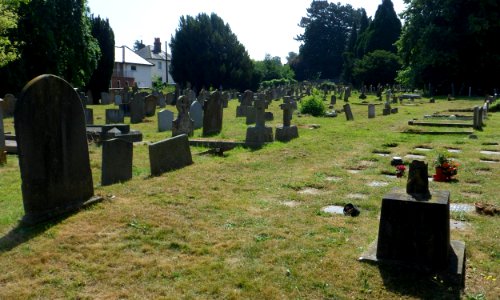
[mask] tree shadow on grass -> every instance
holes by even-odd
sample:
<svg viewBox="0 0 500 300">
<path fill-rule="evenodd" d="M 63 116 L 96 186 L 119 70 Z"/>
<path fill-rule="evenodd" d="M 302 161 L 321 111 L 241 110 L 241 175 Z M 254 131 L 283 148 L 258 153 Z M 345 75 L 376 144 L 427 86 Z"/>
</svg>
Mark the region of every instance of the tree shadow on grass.
<svg viewBox="0 0 500 300">
<path fill-rule="evenodd" d="M 380 265 L 379 270 L 385 287 L 389 290 L 400 295 L 414 297 L 421 299 L 460 299 L 463 287 L 452 280 L 441 274 L 433 274 L 418 272 L 411 269 L 399 266 L 389 265 Z"/>
</svg>

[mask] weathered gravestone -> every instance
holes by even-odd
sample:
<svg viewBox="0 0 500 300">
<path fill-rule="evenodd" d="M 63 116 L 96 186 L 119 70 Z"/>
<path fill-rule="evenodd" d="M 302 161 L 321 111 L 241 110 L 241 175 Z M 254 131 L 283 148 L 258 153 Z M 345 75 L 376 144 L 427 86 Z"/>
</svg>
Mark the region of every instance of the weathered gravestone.
<svg viewBox="0 0 500 300">
<path fill-rule="evenodd" d="M 149 95 L 144 98 L 144 108 L 145 116 L 150 117 L 154 116 L 156 114 L 157 98 L 157 97 L 153 95 Z"/>
<path fill-rule="evenodd" d="M 4 131 L 3 114 L 2 106 L 0 105 L 0 165 L 2 165 L 6 163 L 6 152 L 5 135 Z M 0 98 L 0 103 L 1 105 L 2 100 Z"/>
<path fill-rule="evenodd" d="M 189 145 L 187 134 L 181 134 L 166 140 L 149 145 L 149 151 L 151 174 L 153 176 L 158 176 L 166 172 L 184 167 L 193 163 Z M 183 97 L 182 95 L 179 100 Z"/>
<path fill-rule="evenodd" d="M 172 105 L 174 104 L 175 94 L 174 92 L 171 92 L 166 94 L 165 99 L 167 105 Z"/>
<path fill-rule="evenodd" d="M 205 100 L 204 106 L 203 125 L 203 136 L 207 136 L 214 135 L 220 133 L 222 129 L 223 119 L 223 102 L 221 93 L 217 91 L 211 93 L 209 99 Z"/>
<path fill-rule="evenodd" d="M 168 110 L 161 110 L 158 114 L 158 131 L 161 132 L 172 130 L 172 124 L 174 116 L 174 113 Z"/>
<path fill-rule="evenodd" d="M 337 101 L 337 99 L 335 95 L 332 95 L 331 98 L 330 104 L 333 105 L 335 105 Z"/>
<path fill-rule="evenodd" d="M 240 106 L 237 107 L 236 117 L 246 117 L 247 115 L 247 111 L 249 107 L 252 107 L 254 99 L 254 96 L 252 91 L 248 90 L 246 90 L 243 95 L 241 101 Z"/>
<path fill-rule="evenodd" d="M 10 117 L 13 116 L 14 111 L 17 100 L 15 96 L 11 94 L 6 94 L 3 99 L 3 102 L 1 103 L 0 104 L 2 106 L 4 118 Z"/>
<path fill-rule="evenodd" d="M 482 130 L 482 122 L 481 117 L 482 119 L 482 113 L 481 115 L 479 106 L 475 106 L 474 108 L 473 123 L 473 128 L 477 130 Z"/>
<path fill-rule="evenodd" d="M 122 100 L 122 96 L 120 95 L 115 95 L 114 97 L 114 101 L 115 105 L 121 105 L 123 103 Z"/>
<path fill-rule="evenodd" d="M 93 111 L 93 109 L 88 108 L 84 108 L 85 122 L 85 124 L 91 125 L 94 124 Z"/>
<path fill-rule="evenodd" d="M 101 92 L 101 104 L 106 105 L 110 104 L 111 102 L 111 98 L 109 93 L 105 92 Z"/>
<path fill-rule="evenodd" d="M 94 190 L 90 165 L 83 107 L 78 95 L 69 83 L 54 75 L 42 75 L 30 81 L 24 88 L 15 110 L 15 128 L 19 157 L 19 163 L 21 172 L 23 201 L 25 213 L 22 222 L 26 224 L 36 224 L 78 209 L 88 204 L 101 200 L 101 198 L 93 197 Z"/>
<path fill-rule="evenodd" d="M 104 186 L 126 181 L 132 178 L 133 145 L 133 143 L 120 139 L 113 139 L 102 142 L 102 169 L 101 184 Z"/>
<path fill-rule="evenodd" d="M 354 119 L 353 114 L 351 108 L 349 104 L 346 104 L 343 106 L 344 110 L 344 111 L 347 121 L 353 121 Z"/>
<path fill-rule="evenodd" d="M 193 122 L 194 129 L 198 129 L 202 127 L 203 127 L 203 117 L 204 119 L 203 105 L 199 102 L 195 100 L 195 101 L 191 103 L 189 111 L 190 118 L 194 121 Z"/>
<path fill-rule="evenodd" d="M 386 102 L 384 105 L 383 114 L 384 116 L 392 114 L 391 113 L 391 106 L 389 102 Z"/>
<path fill-rule="evenodd" d="M 375 110 L 375 105 L 373 104 L 369 104 L 368 107 L 368 118 L 375 118 L 376 113 Z"/>
<path fill-rule="evenodd" d="M 223 92 L 221 96 L 222 104 L 223 104 L 223 108 L 228 108 L 228 106 L 230 98 L 230 93 L 228 92 Z"/>
<path fill-rule="evenodd" d="M 283 101 L 285 102 L 279 106 L 283 111 L 283 126 L 278 126 L 276 129 L 276 140 L 286 142 L 298 137 L 298 130 L 297 126 L 291 124 L 291 122 L 293 111 L 296 107 L 296 103 L 292 103 L 290 96 L 285 96 Z"/>
<path fill-rule="evenodd" d="M 83 103 L 84 106 L 91 104 L 95 103 L 93 101 L 93 96 L 91 91 L 89 89 L 86 93 L 86 103 Z"/>
<path fill-rule="evenodd" d="M 426 272 L 443 272 L 457 283 L 462 284 L 465 274 L 465 244 L 460 241 L 450 241 L 450 193 L 446 191 L 432 191 L 428 190 L 427 164 L 419 161 L 413 161 L 410 166 L 409 176 L 406 191 L 402 189 L 394 189 L 383 197 L 381 211 L 378 238 L 360 258 L 359 260 L 402 265 Z"/>
<path fill-rule="evenodd" d="M 254 100 L 254 105 L 256 112 L 256 125 L 252 127 L 247 127 L 246 138 L 245 143 L 250 146 L 254 146 L 258 147 L 265 143 L 273 141 L 273 132 L 271 127 L 265 126 L 265 110 L 268 106 L 268 104 L 263 98 Z"/>
<path fill-rule="evenodd" d="M 145 114 L 145 110 L 144 97 L 140 94 L 135 94 L 133 98 L 130 102 L 130 121 L 132 124 L 141 123 L 144 118 Z"/>
<path fill-rule="evenodd" d="M 193 121 L 190 117 L 189 112 L 190 104 L 188 100 L 187 96 L 180 96 L 177 101 L 176 105 L 178 112 L 177 119 L 172 122 L 172 136 L 176 136 L 178 135 L 185 134 L 189 136 L 192 136 L 194 132 L 194 126 Z"/>
<path fill-rule="evenodd" d="M 106 117 L 105 123 L 108 124 L 119 124 L 124 123 L 124 114 L 122 110 L 118 109 L 106 109 L 105 112 L 105 119 Z"/>
<path fill-rule="evenodd" d="M 165 96 L 160 92 L 156 92 L 156 90 L 153 94 L 157 99 L 157 104 L 159 107 L 160 108 L 164 108 L 166 105 L 166 101 Z"/>
</svg>

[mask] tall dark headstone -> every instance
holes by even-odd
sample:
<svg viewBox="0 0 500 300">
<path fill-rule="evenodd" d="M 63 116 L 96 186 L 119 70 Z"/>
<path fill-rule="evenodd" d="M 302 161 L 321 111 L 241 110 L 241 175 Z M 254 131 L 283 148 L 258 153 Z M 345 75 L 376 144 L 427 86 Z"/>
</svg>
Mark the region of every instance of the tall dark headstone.
<svg viewBox="0 0 500 300">
<path fill-rule="evenodd" d="M 144 97 L 140 94 L 135 94 L 133 98 L 130 102 L 130 122 L 133 124 L 141 123 L 144 118 L 145 114 L 145 106 Z"/>
<path fill-rule="evenodd" d="M 343 106 L 344 110 L 344 111 L 347 121 L 353 121 L 354 119 L 353 114 L 351 108 L 349 104 L 346 104 Z"/>
<path fill-rule="evenodd" d="M 102 142 L 102 170 L 101 183 L 103 186 L 126 181 L 132 178 L 133 145 L 133 143 L 120 139 L 113 139 Z"/>
<path fill-rule="evenodd" d="M 6 153 L 5 148 L 6 150 L 5 137 L 3 120 L 3 110 L 1 106 L 0 107 L 0 165 L 5 164 L 6 162 Z M 0 100 L 0 104 L 2 101 L 3 100 Z"/>
<path fill-rule="evenodd" d="M 93 109 L 88 108 L 84 108 L 85 122 L 89 125 L 93 125 L 94 123 L 93 113 Z"/>
<path fill-rule="evenodd" d="M 205 100 L 204 106 L 203 123 L 203 136 L 214 135 L 220 133 L 222 129 L 223 119 L 223 101 L 221 93 L 219 91 L 211 92 L 209 99 Z"/>
<path fill-rule="evenodd" d="M 172 136 L 176 136 L 178 135 L 185 134 L 189 136 L 192 136 L 194 132 L 194 123 L 189 114 L 190 104 L 187 96 L 180 96 L 177 100 L 176 105 L 178 112 L 177 119 L 173 121 L 172 126 Z"/>
<path fill-rule="evenodd" d="M 181 134 L 163 141 L 162 141 L 149 145 L 149 151 L 151 174 L 154 176 L 158 176 L 166 172 L 184 167 L 193 163 L 188 138 L 186 134 Z M 179 99 L 183 97 L 182 95 Z"/>
<path fill-rule="evenodd" d="M 93 185 L 86 134 L 85 118 L 82 104 L 78 95 L 69 83 L 54 75 L 42 75 L 30 81 L 24 88 L 15 110 L 15 127 L 22 183 L 22 190 L 25 215 L 22 221 L 27 224 L 35 224 L 78 209 L 87 204 L 100 200 L 93 196 Z"/>
<path fill-rule="evenodd" d="M 157 101 L 157 96 L 151 95 L 149 95 L 144 98 L 144 103 L 145 109 L 144 107 L 145 112 L 145 116 L 150 117 L 154 116 L 156 113 L 156 108 L 158 100 Z"/>
<path fill-rule="evenodd" d="M 124 114 L 122 110 L 118 109 L 106 109 L 105 112 L 105 119 L 106 117 L 105 123 L 108 124 L 120 124 L 124 123 Z"/>
</svg>

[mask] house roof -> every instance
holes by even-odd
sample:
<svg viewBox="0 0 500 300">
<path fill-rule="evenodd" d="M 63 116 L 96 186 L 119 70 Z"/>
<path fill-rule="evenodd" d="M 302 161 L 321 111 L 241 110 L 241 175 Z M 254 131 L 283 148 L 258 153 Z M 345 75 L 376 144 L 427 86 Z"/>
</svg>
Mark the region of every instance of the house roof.
<svg viewBox="0 0 500 300">
<path fill-rule="evenodd" d="M 124 63 L 140 65 L 154 66 L 155 65 L 147 61 L 132 50 L 126 46 L 115 46 L 115 63 Z"/>
<path fill-rule="evenodd" d="M 152 46 L 149 45 L 135 52 L 139 55 L 145 59 L 167 60 L 170 60 L 170 55 L 163 51 L 162 51 L 159 53 L 154 53 L 152 50 Z"/>
</svg>

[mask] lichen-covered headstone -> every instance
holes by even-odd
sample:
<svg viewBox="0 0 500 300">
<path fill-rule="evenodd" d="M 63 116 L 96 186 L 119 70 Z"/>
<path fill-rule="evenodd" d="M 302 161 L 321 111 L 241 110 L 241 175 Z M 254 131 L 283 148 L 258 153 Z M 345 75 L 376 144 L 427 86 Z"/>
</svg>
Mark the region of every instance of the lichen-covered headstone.
<svg viewBox="0 0 500 300">
<path fill-rule="evenodd" d="M 86 134 L 85 118 L 82 104 L 78 95 L 69 83 L 54 75 L 42 75 L 30 81 L 24 88 L 16 106 L 14 118 L 22 183 L 22 190 L 25 215 L 22 220 L 25 224 L 35 224 L 78 209 L 87 204 L 100 200 L 100 198 L 93 197 L 93 183 Z"/>
</svg>

